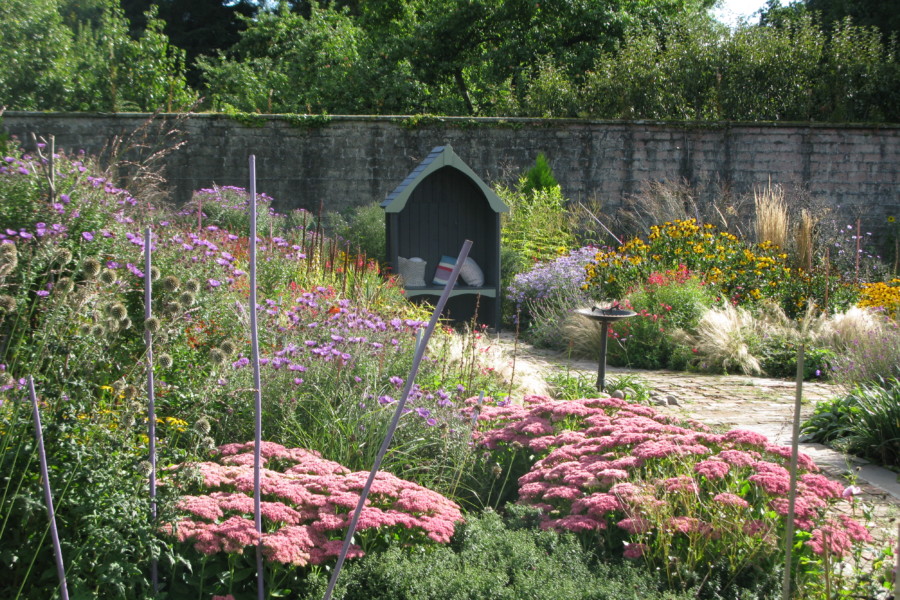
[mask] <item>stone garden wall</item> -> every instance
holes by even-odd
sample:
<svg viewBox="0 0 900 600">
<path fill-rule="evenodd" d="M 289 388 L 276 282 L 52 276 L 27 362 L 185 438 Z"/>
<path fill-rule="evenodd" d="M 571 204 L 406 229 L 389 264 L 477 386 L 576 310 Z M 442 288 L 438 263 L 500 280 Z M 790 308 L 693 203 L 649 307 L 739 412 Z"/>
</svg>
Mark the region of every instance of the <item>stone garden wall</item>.
<svg viewBox="0 0 900 600">
<path fill-rule="evenodd" d="M 256 154 L 258 190 L 275 198 L 278 211 L 298 208 L 336 210 L 383 199 L 434 146 L 449 144 L 488 184 L 500 180 L 511 182 L 533 163 L 538 151 L 546 154 L 567 198 L 573 201 L 599 199 L 605 211 L 615 210 L 624 198 L 639 191 L 646 180 L 686 180 L 707 190 L 726 190 L 735 195 L 746 195 L 769 181 L 800 191 L 817 206 L 833 207 L 836 218 L 852 224 L 860 216 L 864 229 L 882 234 L 889 216 L 900 217 L 900 126 L 789 124 L 633 122 L 615 121 L 385 117 L 332 117 L 260 116 L 244 122 L 222 115 L 196 114 L 174 122 L 187 143 L 166 158 L 167 174 L 175 200 L 184 202 L 193 190 L 217 184 L 247 186 L 247 155 Z M 125 137 L 148 121 L 148 114 L 69 114 L 6 112 L 0 127 L 31 145 L 30 133 L 55 136 L 58 147 L 97 153 L 116 136 Z"/>
</svg>

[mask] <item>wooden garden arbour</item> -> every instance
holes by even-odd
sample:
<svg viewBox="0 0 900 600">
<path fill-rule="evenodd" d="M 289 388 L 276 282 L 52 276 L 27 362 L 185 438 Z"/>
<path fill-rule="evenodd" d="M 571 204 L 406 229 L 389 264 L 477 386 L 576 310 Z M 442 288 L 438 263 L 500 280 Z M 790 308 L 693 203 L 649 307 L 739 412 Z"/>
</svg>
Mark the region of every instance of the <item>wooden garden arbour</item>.
<svg viewBox="0 0 900 600">
<path fill-rule="evenodd" d="M 500 321 L 500 214 L 510 210 L 448 145 L 436 147 L 380 205 L 385 211 L 386 225 L 387 259 L 394 271 L 398 272 L 398 257 L 419 257 L 427 261 L 426 286 L 406 287 L 407 297 L 439 296 L 444 286 L 430 284 L 442 256 L 456 257 L 465 239 L 473 240 L 470 256 L 484 271 L 484 284 L 477 287 L 468 286 L 461 282 L 452 290 L 447 312 L 451 319 L 464 322 L 474 317 L 477 304 L 479 322 L 498 329 Z"/>
</svg>

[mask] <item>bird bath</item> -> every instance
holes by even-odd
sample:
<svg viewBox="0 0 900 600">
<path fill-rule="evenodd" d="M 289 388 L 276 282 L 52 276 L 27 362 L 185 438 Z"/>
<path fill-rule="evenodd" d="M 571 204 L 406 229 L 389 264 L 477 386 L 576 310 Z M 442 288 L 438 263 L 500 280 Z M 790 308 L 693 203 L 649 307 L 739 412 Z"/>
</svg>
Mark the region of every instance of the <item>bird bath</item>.
<svg viewBox="0 0 900 600">
<path fill-rule="evenodd" d="M 607 350 L 608 329 L 611 322 L 617 321 L 635 316 L 637 313 L 633 311 L 619 308 L 602 308 L 595 306 L 590 309 L 584 308 L 575 310 L 575 312 L 592 320 L 601 324 L 601 341 L 597 381 L 596 386 L 598 391 L 604 391 L 605 385 L 606 360 Z"/>
</svg>

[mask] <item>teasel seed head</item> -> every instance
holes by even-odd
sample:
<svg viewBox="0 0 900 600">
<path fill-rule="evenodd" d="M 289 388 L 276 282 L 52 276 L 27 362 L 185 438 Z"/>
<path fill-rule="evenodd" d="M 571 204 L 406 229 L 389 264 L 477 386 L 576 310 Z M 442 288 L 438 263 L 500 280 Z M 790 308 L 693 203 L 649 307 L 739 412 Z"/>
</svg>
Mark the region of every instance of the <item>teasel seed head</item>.
<svg viewBox="0 0 900 600">
<path fill-rule="evenodd" d="M 127 310 L 123 303 L 119 302 L 116 302 L 108 306 L 108 314 L 114 319 L 118 321 L 124 320 L 128 315 Z"/>
<path fill-rule="evenodd" d="M 130 329 L 133 323 L 132 323 L 131 319 L 126 317 L 126 318 L 120 321 L 119 323 L 119 327 L 121 330 L 125 330 Z"/>
<path fill-rule="evenodd" d="M 206 416 L 201 416 L 194 424 L 194 430 L 201 435 L 207 435 L 211 429 L 211 425 L 209 421 Z"/>
<path fill-rule="evenodd" d="M 108 333 L 114 333 L 118 331 L 120 327 L 120 323 L 117 319 L 111 318 L 106 320 L 105 324 L 105 328 Z"/>
<path fill-rule="evenodd" d="M 156 362 L 159 367 L 163 369 L 168 369 L 172 367 L 174 362 L 170 354 L 163 353 L 156 357 Z"/>
<path fill-rule="evenodd" d="M 220 365 L 224 363 L 227 357 L 225 353 L 221 349 L 217 348 L 212 348 L 209 353 L 209 357 L 211 362 L 216 365 Z"/>
<path fill-rule="evenodd" d="M 113 382 L 112 386 L 111 386 L 113 390 L 117 395 L 123 393 L 124 389 L 126 386 L 125 380 L 120 379 Z"/>
<path fill-rule="evenodd" d="M 92 327 L 88 324 L 82 324 L 79 328 L 79 334 L 83 336 L 87 336 L 91 334 Z"/>
<path fill-rule="evenodd" d="M 179 278 L 173 275 L 165 276 L 161 281 L 163 289 L 168 292 L 175 292 L 179 290 L 181 286 L 181 282 Z"/>
<path fill-rule="evenodd" d="M 182 306 L 177 302 L 170 302 L 165 305 L 164 309 L 164 313 L 170 316 L 175 316 L 183 312 Z"/>
<path fill-rule="evenodd" d="M 93 258 L 87 258 L 84 262 L 82 268 L 84 274 L 87 278 L 92 279 L 96 277 L 100 273 L 101 269 L 101 265 L 99 261 Z"/>
<path fill-rule="evenodd" d="M 112 269 L 106 269 L 100 273 L 99 278 L 100 282 L 107 285 L 110 285 L 115 283 L 117 279 L 116 274 Z"/>
<path fill-rule="evenodd" d="M 65 248 L 61 248 L 57 253 L 54 260 L 58 265 L 63 266 L 67 265 L 72 260 L 73 256 L 71 251 Z"/>
<path fill-rule="evenodd" d="M 160 326 L 160 322 L 158 318 L 154 317 L 150 317 L 144 321 L 145 329 L 151 332 L 151 333 L 155 333 L 159 331 Z"/>
<path fill-rule="evenodd" d="M 230 340 L 225 340 L 220 344 L 219 349 L 228 357 L 234 355 L 237 350 L 236 345 Z"/>
<path fill-rule="evenodd" d="M 160 279 L 161 273 L 159 268 L 155 266 L 151 266 L 150 273 L 151 281 L 156 281 Z"/>
<path fill-rule="evenodd" d="M 179 301 L 183 306 L 187 307 L 191 306 L 195 303 L 196 299 L 193 293 L 185 291 L 179 297 Z"/>
<path fill-rule="evenodd" d="M 16 299 L 9 295 L 0 295 L 0 313 L 11 313 L 15 311 L 16 307 Z"/>
<path fill-rule="evenodd" d="M 74 288 L 74 283 L 70 277 L 61 277 L 58 281 L 54 289 L 58 291 L 63 294 L 67 294 L 72 292 Z"/>
<path fill-rule="evenodd" d="M 125 413 L 122 417 L 122 425 L 125 430 L 131 429 L 135 424 L 135 419 L 134 414 L 130 413 Z"/>
</svg>

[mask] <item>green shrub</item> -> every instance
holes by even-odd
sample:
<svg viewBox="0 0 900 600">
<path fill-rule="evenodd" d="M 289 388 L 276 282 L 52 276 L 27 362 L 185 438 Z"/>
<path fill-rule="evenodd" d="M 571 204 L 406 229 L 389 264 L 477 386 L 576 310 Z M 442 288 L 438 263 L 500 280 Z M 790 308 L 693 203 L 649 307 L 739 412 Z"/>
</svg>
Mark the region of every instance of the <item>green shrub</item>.
<svg viewBox="0 0 900 600">
<path fill-rule="evenodd" d="M 849 453 L 876 461 L 886 466 L 900 466 L 900 381 L 892 378 L 858 386 L 845 396 L 818 404 L 812 417 L 803 424 L 803 432 L 809 435 L 814 441 L 827 442 Z"/>
<path fill-rule="evenodd" d="M 753 353 L 759 356 L 762 369 L 769 377 L 788 378 L 795 378 L 797 373 L 797 359 L 798 347 L 796 341 L 780 336 L 774 336 L 760 341 L 760 348 Z M 835 352 L 831 349 L 806 345 L 804 349 L 804 363 L 803 380 L 826 378 L 830 370 L 830 365 L 835 356 Z"/>
<path fill-rule="evenodd" d="M 658 591 L 655 576 L 625 563 L 598 563 L 590 552 L 583 550 L 574 536 L 522 527 L 523 519 L 517 519 L 518 525 L 509 526 L 495 513 L 489 511 L 480 516 L 470 516 L 455 536 L 452 549 L 438 548 L 431 550 L 393 548 L 382 554 L 369 556 L 346 566 L 341 575 L 334 598 L 340 600 L 571 600 L 686 598 L 693 596 Z M 312 589 L 306 599 L 322 597 L 320 589 Z M 319 576 L 319 585 L 324 587 L 324 574 Z"/>
<path fill-rule="evenodd" d="M 371 259 L 382 262 L 386 260 L 385 213 L 378 202 L 355 207 L 345 215 L 338 213 L 329 213 L 324 216 L 326 231 L 333 236 L 339 245 L 346 246 L 351 254 L 362 254 Z"/>
</svg>

